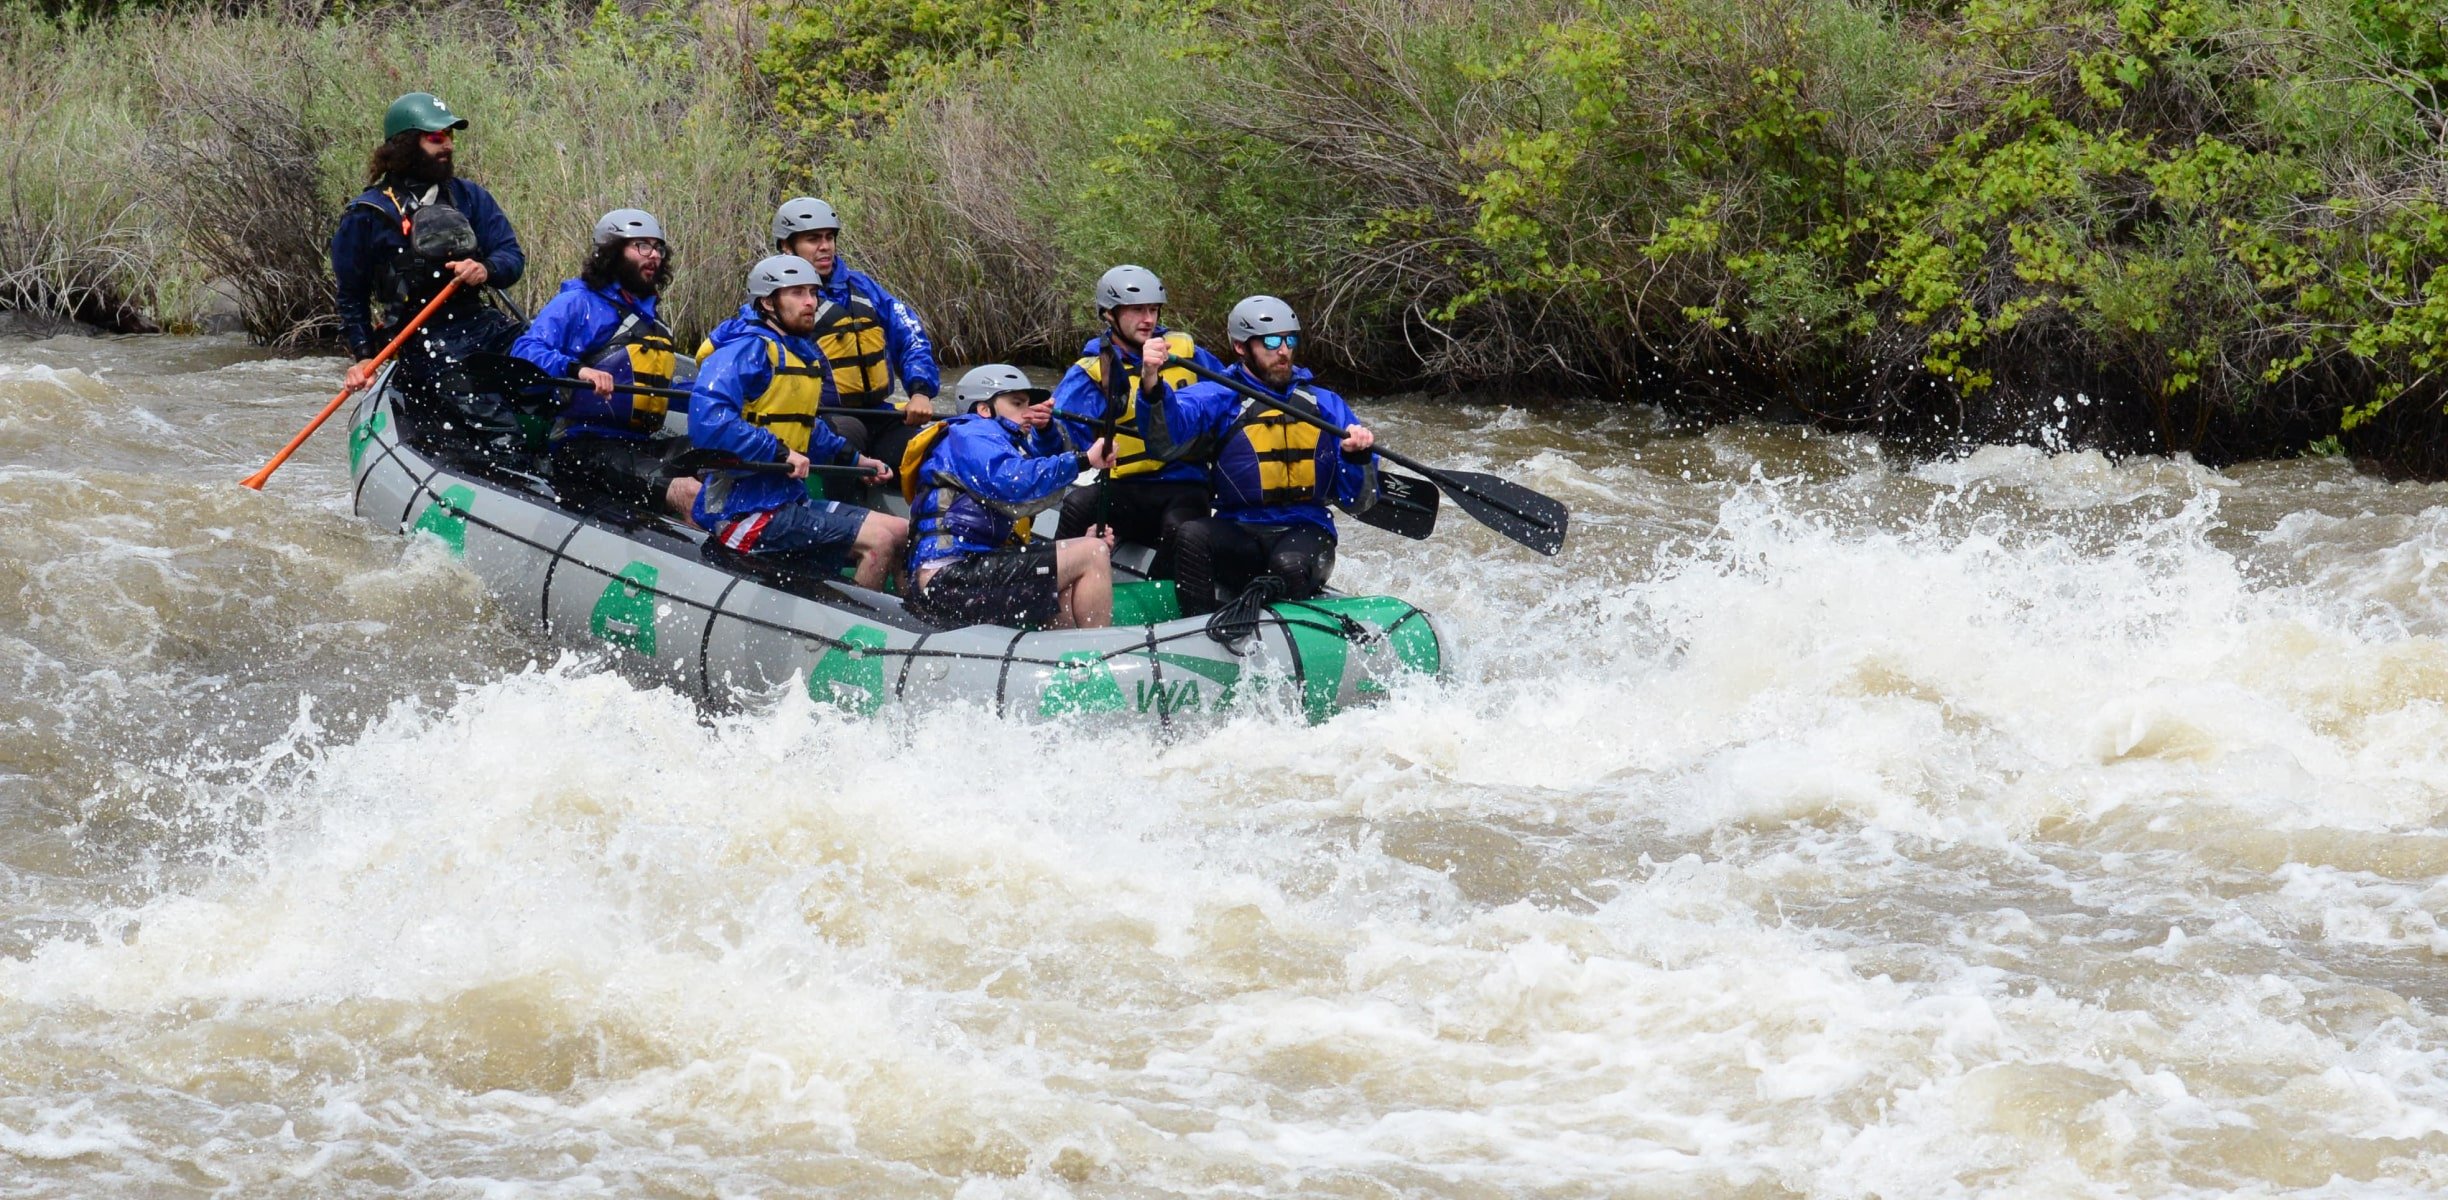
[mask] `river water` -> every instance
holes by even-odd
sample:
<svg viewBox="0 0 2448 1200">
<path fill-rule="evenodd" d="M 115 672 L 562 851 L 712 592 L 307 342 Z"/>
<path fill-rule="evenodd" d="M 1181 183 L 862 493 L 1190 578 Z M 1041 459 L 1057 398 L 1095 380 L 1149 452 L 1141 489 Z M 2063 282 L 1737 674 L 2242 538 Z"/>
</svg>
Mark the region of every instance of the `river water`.
<svg viewBox="0 0 2448 1200">
<path fill-rule="evenodd" d="M 258 496 L 235 485 L 332 391 L 334 360 L 276 358 L 225 339 L 0 339 L 0 1195 L 10 1196 L 1767 1197 L 2434 1195 L 2448 1189 L 2448 488 L 2383 482 L 2320 460 L 2232 468 L 2001 447 L 1916 463 L 1866 440 L 1760 426 L 1688 432 L 1640 409 L 1364 404 L 1392 447 L 1521 480 L 1574 507 L 1566 552 L 1540 560 L 1448 511 L 1433 542 L 1351 531 L 1337 582 L 1404 595 L 1440 616 L 1453 676 L 1313 728 L 1265 714 L 1167 739 L 993 722 L 966 710 L 866 722 L 786 698 L 715 718 L 542 642 L 436 546 L 371 528 L 348 510 L 342 435 L 328 430 Z"/>
</svg>

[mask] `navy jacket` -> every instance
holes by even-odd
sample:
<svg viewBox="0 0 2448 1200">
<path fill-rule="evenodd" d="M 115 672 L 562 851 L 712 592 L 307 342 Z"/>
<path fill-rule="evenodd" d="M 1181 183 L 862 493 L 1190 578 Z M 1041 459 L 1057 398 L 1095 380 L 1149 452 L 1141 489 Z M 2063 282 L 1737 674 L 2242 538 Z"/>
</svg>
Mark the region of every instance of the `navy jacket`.
<svg viewBox="0 0 2448 1200">
<path fill-rule="evenodd" d="M 329 246 L 343 340 L 355 358 L 370 358 L 383 343 L 376 333 L 412 316 L 414 311 L 388 313 L 378 326 L 370 307 L 374 301 L 397 305 L 399 297 L 375 295 L 384 268 L 406 254 L 407 239 L 402 230 L 400 207 L 381 184 L 362 193 L 347 206 Z M 523 275 L 525 256 L 511 225 L 490 194 L 482 186 L 453 177 L 438 194 L 468 218 L 478 240 L 478 255 L 489 271 L 488 286 L 510 287 Z M 409 291 L 421 302 L 439 288 L 439 280 L 409 280 Z M 391 189 L 404 193 L 410 188 L 392 183 Z"/>
</svg>

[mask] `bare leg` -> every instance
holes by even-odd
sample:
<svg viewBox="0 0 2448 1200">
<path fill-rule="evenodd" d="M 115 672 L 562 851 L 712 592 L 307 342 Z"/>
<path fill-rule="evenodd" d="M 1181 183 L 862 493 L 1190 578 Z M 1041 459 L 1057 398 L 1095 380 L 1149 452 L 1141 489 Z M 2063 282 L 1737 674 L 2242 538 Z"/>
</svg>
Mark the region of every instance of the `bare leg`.
<svg viewBox="0 0 2448 1200">
<path fill-rule="evenodd" d="M 1057 576 L 1060 595 L 1060 608 L 1054 628 L 1104 628 L 1112 623 L 1112 581 L 1109 544 L 1101 538 L 1079 537 L 1057 542 Z"/>
<path fill-rule="evenodd" d="M 906 539 L 907 523 L 903 519 L 871 511 L 864 519 L 855 542 L 859 560 L 854 573 L 854 581 L 860 586 L 873 590 L 880 590 L 888 574 L 899 570 L 899 553 Z"/>
<path fill-rule="evenodd" d="M 702 482 L 694 476 L 681 476 L 672 480 L 666 489 L 665 500 L 668 507 L 693 525 L 692 508 L 696 498 L 702 489 Z"/>
</svg>

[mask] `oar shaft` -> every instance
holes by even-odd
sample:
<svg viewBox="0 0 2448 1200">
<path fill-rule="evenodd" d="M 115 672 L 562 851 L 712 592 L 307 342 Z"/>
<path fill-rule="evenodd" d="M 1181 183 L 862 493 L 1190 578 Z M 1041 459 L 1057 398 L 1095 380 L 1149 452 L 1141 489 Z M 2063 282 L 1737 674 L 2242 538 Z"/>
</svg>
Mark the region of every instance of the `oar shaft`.
<svg viewBox="0 0 2448 1200">
<path fill-rule="evenodd" d="M 1243 381 L 1205 367 L 1192 358 L 1174 361 L 1196 376 L 1225 386 L 1251 400 L 1337 435 L 1343 435 L 1346 431 L 1333 425 L 1319 413 L 1302 405 L 1269 394 Z M 1380 458 L 1406 468 L 1447 490 L 1467 490 L 1445 472 L 1380 446 L 1372 446 L 1372 451 Z M 1493 496 L 1474 496 L 1476 501 L 1533 524 L 1546 524 L 1541 518 Z"/>
<path fill-rule="evenodd" d="M 260 491 L 271 474 L 286 462 L 346 401 L 354 391 L 344 388 L 279 451 L 257 472 L 241 481 L 243 486 Z M 455 276 L 370 360 L 377 371 L 433 313 L 454 294 L 460 284 Z"/>
<path fill-rule="evenodd" d="M 885 407 L 824 407 L 819 409 L 819 415 L 827 416 L 836 415 L 860 417 L 905 416 L 904 410 Z M 658 396 L 675 399 L 690 399 L 694 393 L 686 389 L 668 388 L 645 385 L 617 385 L 610 390 L 617 393 L 631 393 Z M 563 388 L 580 389 L 591 389 L 593 385 L 581 379 L 545 375 L 541 379 Z M 933 415 L 928 420 L 945 419 L 940 415 Z"/>
</svg>

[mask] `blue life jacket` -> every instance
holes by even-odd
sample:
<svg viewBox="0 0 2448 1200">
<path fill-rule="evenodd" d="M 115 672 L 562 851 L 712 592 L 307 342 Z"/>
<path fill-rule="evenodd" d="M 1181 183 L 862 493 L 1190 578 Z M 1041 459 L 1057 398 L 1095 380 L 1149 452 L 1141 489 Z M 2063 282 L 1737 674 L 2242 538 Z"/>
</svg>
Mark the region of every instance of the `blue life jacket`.
<svg viewBox="0 0 2448 1200">
<path fill-rule="evenodd" d="M 904 495 L 910 500 L 912 533 L 907 563 L 911 571 L 967 555 L 982 554 L 1027 540 L 1031 517 L 1060 501 L 1084 466 L 1084 457 L 1076 452 L 1032 453 L 1030 432 L 1012 421 L 973 413 L 954 417 L 923 431 L 904 460 L 917 468 L 904 474 Z"/>
</svg>

